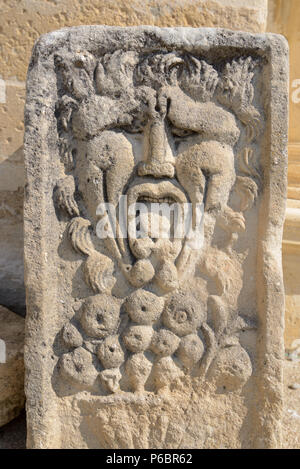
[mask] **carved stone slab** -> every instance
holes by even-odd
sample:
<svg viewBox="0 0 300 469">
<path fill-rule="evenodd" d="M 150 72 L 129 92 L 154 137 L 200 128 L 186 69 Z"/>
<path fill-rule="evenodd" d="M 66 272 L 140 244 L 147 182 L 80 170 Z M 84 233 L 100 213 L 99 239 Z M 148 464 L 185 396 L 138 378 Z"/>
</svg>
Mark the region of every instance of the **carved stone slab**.
<svg viewBox="0 0 300 469">
<path fill-rule="evenodd" d="M 285 209 L 287 118 L 287 45 L 283 37 L 209 29 L 136 27 L 125 28 L 96 26 L 65 29 L 42 36 L 35 46 L 29 68 L 27 89 L 25 153 L 27 177 L 25 212 L 25 252 L 27 297 L 26 384 L 29 448 L 214 448 L 279 447 L 282 395 L 283 317 L 284 303 L 281 264 L 281 235 Z M 174 206 L 192 208 L 183 235 L 165 230 L 165 214 L 152 208 L 161 204 L 167 211 Z M 149 228 L 149 218 L 161 228 L 155 236 Z"/>
</svg>

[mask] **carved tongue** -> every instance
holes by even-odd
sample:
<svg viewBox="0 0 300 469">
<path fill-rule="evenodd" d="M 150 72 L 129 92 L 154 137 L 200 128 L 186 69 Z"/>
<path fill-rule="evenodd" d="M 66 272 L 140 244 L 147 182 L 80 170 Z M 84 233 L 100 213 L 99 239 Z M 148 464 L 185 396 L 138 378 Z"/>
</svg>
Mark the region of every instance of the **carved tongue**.
<svg viewBox="0 0 300 469">
<path fill-rule="evenodd" d="M 159 239 L 173 239 L 174 227 L 174 216 L 172 211 L 167 211 L 164 214 L 163 208 L 156 202 L 147 201 L 143 201 L 143 206 L 141 206 L 141 210 L 137 210 L 136 215 L 136 226 L 140 233 L 140 237 L 147 237 L 151 239 L 155 242 Z"/>
<path fill-rule="evenodd" d="M 165 258 L 174 260 L 177 256 L 182 248 L 182 239 L 177 239 L 173 236 L 175 231 L 174 224 L 174 215 L 172 211 L 164 213 L 160 210 L 159 211 L 160 206 L 147 201 L 137 212 L 135 220 L 136 232 L 129 232 L 129 242 L 132 253 L 138 258 L 149 258 L 152 253 L 158 262 Z"/>
</svg>

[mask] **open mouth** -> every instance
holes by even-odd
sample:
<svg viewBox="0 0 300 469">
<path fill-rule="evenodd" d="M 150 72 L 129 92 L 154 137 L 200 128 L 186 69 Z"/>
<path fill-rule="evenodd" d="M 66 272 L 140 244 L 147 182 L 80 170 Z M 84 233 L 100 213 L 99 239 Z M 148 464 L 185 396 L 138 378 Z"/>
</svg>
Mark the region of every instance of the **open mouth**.
<svg viewBox="0 0 300 469">
<path fill-rule="evenodd" d="M 155 181 L 151 182 L 143 182 L 130 187 L 127 193 L 128 199 L 127 203 L 129 208 L 130 204 L 138 203 L 143 203 L 147 204 L 152 203 L 158 203 L 160 204 L 165 203 L 170 205 L 175 204 L 182 204 L 187 202 L 187 199 L 182 189 L 169 180 L 163 180 L 159 182 Z"/>
<path fill-rule="evenodd" d="M 183 205 L 187 203 L 187 197 L 183 191 L 177 183 L 169 180 L 155 180 L 143 179 L 142 181 L 130 187 L 127 193 L 127 200 L 128 220 L 130 227 L 128 234 L 132 249 L 141 257 L 139 252 L 145 245 L 154 247 L 158 240 L 168 240 L 172 243 L 176 240 L 178 231 L 177 227 L 180 222 L 181 224 Z M 132 245 L 131 241 L 135 242 Z"/>
</svg>

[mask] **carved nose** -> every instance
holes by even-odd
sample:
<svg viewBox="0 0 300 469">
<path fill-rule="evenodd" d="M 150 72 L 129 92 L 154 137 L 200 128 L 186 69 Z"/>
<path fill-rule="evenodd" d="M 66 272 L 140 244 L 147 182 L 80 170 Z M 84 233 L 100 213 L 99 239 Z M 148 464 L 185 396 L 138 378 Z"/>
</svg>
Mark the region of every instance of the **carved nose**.
<svg viewBox="0 0 300 469">
<path fill-rule="evenodd" d="M 166 124 L 164 118 L 160 116 L 156 116 L 150 120 L 145 131 L 144 150 L 144 161 L 139 164 L 138 171 L 139 176 L 151 176 L 157 178 L 168 177 L 173 179 L 175 172 L 174 164 L 172 162 L 172 151 L 169 144 L 166 128 Z"/>
</svg>

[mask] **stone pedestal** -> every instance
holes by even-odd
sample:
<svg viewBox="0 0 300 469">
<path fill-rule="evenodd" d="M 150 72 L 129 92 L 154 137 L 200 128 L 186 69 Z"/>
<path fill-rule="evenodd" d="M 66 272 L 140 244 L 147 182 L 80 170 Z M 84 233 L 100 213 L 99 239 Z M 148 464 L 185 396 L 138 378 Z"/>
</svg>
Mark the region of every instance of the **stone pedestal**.
<svg viewBox="0 0 300 469">
<path fill-rule="evenodd" d="M 43 36 L 34 47 L 27 83 L 25 154 L 27 178 L 25 209 L 25 270 L 27 297 L 26 384 L 29 448 L 268 448 L 280 446 L 282 397 L 283 320 L 284 301 L 281 262 L 281 240 L 286 198 L 287 88 L 287 45 L 283 37 L 209 29 L 114 28 L 96 26 L 65 29 Z"/>
</svg>

